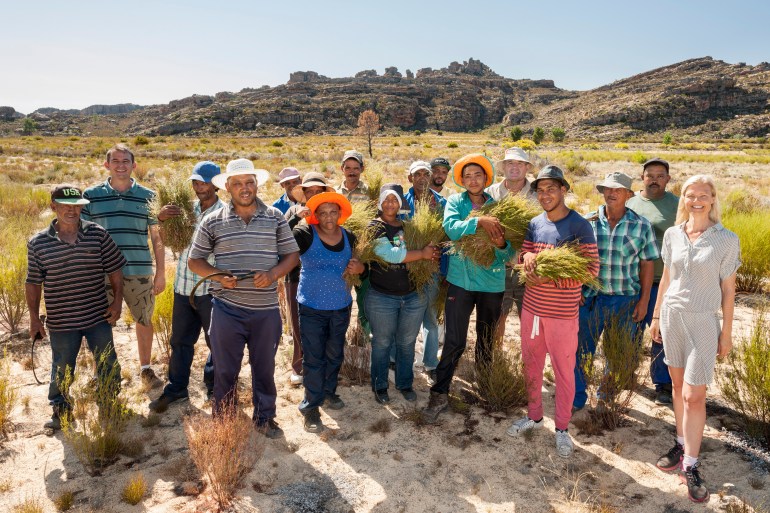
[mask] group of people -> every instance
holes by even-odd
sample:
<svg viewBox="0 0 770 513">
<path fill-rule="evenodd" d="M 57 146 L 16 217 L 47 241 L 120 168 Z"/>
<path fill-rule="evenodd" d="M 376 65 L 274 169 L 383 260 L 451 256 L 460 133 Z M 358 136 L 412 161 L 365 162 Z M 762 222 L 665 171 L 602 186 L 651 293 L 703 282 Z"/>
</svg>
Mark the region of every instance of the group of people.
<svg viewBox="0 0 770 513">
<path fill-rule="evenodd" d="M 307 432 L 323 431 L 320 408 L 340 409 L 346 406 L 337 391 L 353 300 L 349 281 L 356 275 L 359 315 L 371 337 L 371 386 L 376 402 L 389 404 L 389 367 L 395 370 L 395 387 L 406 401 L 415 401 L 414 376 L 415 342 L 422 329 L 424 344 L 423 365 L 431 388 L 423 418 L 433 424 L 448 406 L 451 381 L 466 346 L 471 314 L 476 311 L 476 364 L 490 363 L 496 338 L 502 339 L 506 318 L 515 305 L 520 318 L 522 354 L 528 394 L 527 414 L 506 430 L 510 437 L 543 426 L 542 384 L 546 353 L 550 355 L 556 381 L 555 428 L 557 454 L 568 458 L 575 448 L 567 429 L 573 413 L 585 407 L 588 397 L 581 362 L 593 354 L 597 340 L 610 320 L 626 324 L 633 337 L 648 325 L 653 343 L 651 374 L 658 404 L 674 403 L 677 439 L 674 447 L 656 463 L 663 471 L 681 470 L 692 501 L 706 501 L 709 493 L 699 473 L 698 457 L 705 421 L 705 392 L 713 376 L 716 357 L 730 352 L 736 268 L 741 264 L 738 238 L 722 226 L 716 187 L 711 177 L 697 174 L 683 183 L 680 199 L 665 189 L 670 179 L 669 163 L 656 157 L 642 165 L 643 190 L 635 194 L 630 175 L 612 172 L 596 187 L 605 204 L 584 217 L 566 205 L 570 184 L 559 167 L 547 164 L 531 179 L 534 167 L 524 149 L 510 147 L 496 164 L 480 153 L 467 155 L 452 164 L 444 157 L 412 163 L 408 169 L 409 192 L 398 183 L 384 183 L 377 196 L 378 215 L 371 221 L 376 259 L 365 264 L 356 257 L 356 236 L 344 227 L 355 201 L 369 201 L 362 154 L 351 149 L 341 157 L 342 182 L 334 189 L 323 174 L 284 168 L 278 176 L 285 193 L 270 207 L 257 194 L 271 176 L 246 159 L 230 160 L 224 172 L 211 161 L 196 163 L 189 178 L 196 197 L 196 230 L 176 269 L 168 384 L 148 408 L 161 414 L 173 403 L 187 398 L 195 344 L 202 330 L 210 352 L 203 374 L 215 416 L 235 404 L 239 371 L 245 347 L 249 348 L 255 425 L 271 438 L 282 435 L 276 420 L 275 356 L 282 332 L 277 282 L 284 281 L 294 347 L 291 384 L 305 386 L 299 407 Z M 32 336 L 46 334 L 39 313 L 41 296 L 44 292 L 53 359 L 49 397 L 54 413 L 46 427 L 57 430 L 72 408 L 59 386 L 72 370 L 83 336 L 98 358 L 97 375 L 102 379 L 118 367 L 110 326 L 119 318 L 124 299 L 135 319 L 142 379 L 151 387 L 161 384 L 150 367 L 152 297 L 164 289 L 164 249 L 157 225 L 183 213 L 179 205 L 164 205 L 155 219 L 147 207 L 154 194 L 131 178 L 135 158 L 128 148 L 119 144 L 108 151 L 105 165 L 111 174 L 104 183 L 82 191 L 72 185 L 56 186 L 50 200 L 57 219 L 29 241 L 29 272 L 26 288 Z M 485 268 L 460 253 L 446 253 L 432 243 L 422 248 L 406 248 L 403 225 L 421 207 L 441 214 L 444 230 L 452 242 L 483 230 L 495 247 L 493 264 Z M 599 290 L 572 279 L 549 280 L 538 275 L 537 253 L 566 244 L 575 244 L 591 263 L 588 270 L 600 280 Z M 498 218 L 470 213 L 509 195 L 518 195 L 544 210 L 530 222 L 522 247 L 513 249 Z M 439 262 L 437 273 L 423 290 L 416 290 L 405 264 L 419 260 Z M 441 329 L 432 306 L 443 280 L 447 282 L 444 343 L 439 355 Z M 511 265 L 522 265 L 527 281 L 520 284 Z M 450 174 L 461 192 L 452 194 L 445 184 Z M 231 200 L 224 203 L 216 193 L 225 188 Z M 155 254 L 155 274 L 148 245 L 148 234 Z"/>
</svg>

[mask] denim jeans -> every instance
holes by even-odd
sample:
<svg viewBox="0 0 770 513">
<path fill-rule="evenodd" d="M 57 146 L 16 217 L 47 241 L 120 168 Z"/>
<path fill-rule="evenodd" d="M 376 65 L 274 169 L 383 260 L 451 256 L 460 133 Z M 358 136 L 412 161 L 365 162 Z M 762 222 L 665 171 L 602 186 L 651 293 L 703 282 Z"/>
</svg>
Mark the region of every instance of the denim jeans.
<svg viewBox="0 0 770 513">
<path fill-rule="evenodd" d="M 431 282 L 424 288 L 423 293 L 426 297 L 427 303 L 425 313 L 422 320 L 422 338 L 424 342 L 423 357 L 423 364 L 426 370 L 435 369 L 438 365 L 439 332 L 436 311 L 433 305 L 436 297 L 438 295 L 441 276 L 437 274 Z"/>
<path fill-rule="evenodd" d="M 388 388 L 388 366 L 391 347 L 396 346 L 396 389 L 403 390 L 412 388 L 414 375 L 413 368 L 416 338 L 427 307 L 427 298 L 415 291 L 404 296 L 387 295 L 370 288 L 365 299 L 366 315 L 370 323 L 372 335 L 371 376 L 372 389 L 376 391 Z"/>
<path fill-rule="evenodd" d="M 666 387 L 670 390 L 672 381 L 665 360 L 665 355 L 663 343 L 658 343 L 653 341 L 651 347 L 651 356 L 650 373 L 652 381 L 658 391 L 662 388 Z M 659 287 L 659 283 L 654 283 L 651 288 L 650 299 L 646 316 L 643 322 L 645 328 L 651 324 Z"/>
<path fill-rule="evenodd" d="M 168 383 L 162 393 L 173 398 L 187 397 L 189 381 L 194 352 L 194 347 L 202 330 L 209 352 L 209 356 L 204 367 L 203 380 L 207 390 L 213 390 L 214 382 L 214 376 L 213 359 L 210 352 L 209 330 L 211 315 L 211 296 L 207 294 L 194 297 L 196 308 L 190 306 L 189 297 L 175 292 L 172 315 L 172 329 L 170 342 L 171 350 L 168 372 Z"/>
<path fill-rule="evenodd" d="M 586 382 L 582 366 L 584 359 L 593 356 L 596 350 L 596 343 L 602 334 L 609 319 L 609 314 L 614 314 L 618 316 L 618 322 L 627 323 L 631 331 L 631 338 L 635 339 L 638 325 L 632 321 L 633 310 L 638 300 L 638 296 L 604 295 L 599 295 L 585 298 L 585 303 L 579 308 L 579 320 L 578 343 L 575 365 L 575 397 L 572 405 L 577 408 L 581 408 L 587 403 Z"/>
<path fill-rule="evenodd" d="M 66 397 L 62 394 L 61 386 L 65 379 L 72 379 L 83 337 L 85 337 L 88 347 L 94 355 L 97 365 L 97 374 L 102 385 L 110 378 L 114 379 L 115 393 L 119 391 L 121 377 L 119 365 L 113 343 L 112 327 L 108 322 L 104 321 L 90 328 L 61 331 L 50 331 L 50 340 L 52 355 L 51 381 L 49 387 L 48 399 L 50 404 L 55 407 L 70 407 Z"/>
<path fill-rule="evenodd" d="M 303 352 L 302 364 L 304 373 L 303 382 L 305 392 L 303 401 L 299 404 L 299 409 L 302 413 L 322 405 L 326 396 L 332 395 L 336 393 L 339 372 L 344 359 L 344 348 L 347 330 L 350 322 L 351 306 L 337 310 L 318 310 L 299 303 L 299 315 Z"/>
</svg>

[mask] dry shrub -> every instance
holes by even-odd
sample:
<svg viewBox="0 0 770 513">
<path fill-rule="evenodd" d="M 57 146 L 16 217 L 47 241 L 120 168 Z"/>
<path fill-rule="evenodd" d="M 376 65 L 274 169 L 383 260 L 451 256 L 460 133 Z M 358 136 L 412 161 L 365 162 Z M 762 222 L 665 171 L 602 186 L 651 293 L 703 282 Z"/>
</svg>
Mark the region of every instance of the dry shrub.
<svg viewBox="0 0 770 513">
<path fill-rule="evenodd" d="M 374 433 L 378 433 L 384 435 L 391 431 L 391 422 L 389 418 L 382 418 L 377 420 L 370 424 L 368 428 L 370 432 Z"/>
<path fill-rule="evenodd" d="M 605 323 L 601 339 L 597 344 L 596 355 L 593 359 L 588 354 L 581 363 L 586 380 L 586 390 L 590 397 L 600 396 L 598 408 L 589 413 L 590 420 L 596 422 L 599 428 L 613 430 L 622 425 L 624 416 L 639 385 L 636 376 L 642 357 L 643 349 L 638 337 L 633 337 L 630 316 L 618 315 L 612 312 L 605 312 Z"/>
<path fill-rule="evenodd" d="M 36 217 L 49 208 L 50 202 L 50 192 L 45 188 L 16 184 L 0 184 L 0 217 L 12 219 L 22 217 Z"/>
<path fill-rule="evenodd" d="M 527 382 L 523 368 L 523 362 L 520 351 L 507 350 L 503 347 L 502 340 L 496 340 L 493 347 L 491 360 L 488 364 L 477 362 L 476 369 L 475 388 L 483 402 L 483 406 L 489 411 L 505 411 L 512 407 L 521 406 L 527 404 Z"/>
<path fill-rule="evenodd" d="M 45 509 L 43 503 L 41 499 L 37 497 L 30 497 L 25 499 L 20 503 L 15 505 L 11 510 L 12 513 L 44 513 Z"/>
<path fill-rule="evenodd" d="M 344 347 L 344 358 L 342 366 L 339 373 L 354 384 L 361 385 L 365 385 L 369 383 L 371 378 L 370 371 L 370 366 L 371 350 L 364 331 L 357 320 L 351 326 L 346 337 L 352 343 Z"/>
<path fill-rule="evenodd" d="M 135 505 L 141 501 L 147 490 L 147 484 L 143 475 L 140 471 L 131 477 L 122 490 L 121 495 L 121 499 L 128 504 Z"/>
<path fill-rule="evenodd" d="M 53 502 L 58 512 L 62 512 L 70 510 L 74 504 L 74 493 L 70 490 L 66 490 L 59 493 L 53 500 Z"/>
<path fill-rule="evenodd" d="M 155 304 L 151 320 L 156 338 L 161 351 L 162 362 L 168 364 L 171 353 L 170 339 L 171 339 L 173 309 L 174 303 L 174 278 L 175 270 L 173 267 L 166 272 L 166 287 L 159 295 L 155 296 Z"/>
<path fill-rule="evenodd" d="M 160 224 L 160 230 L 165 246 L 170 248 L 175 254 L 179 254 L 190 244 L 194 231 L 196 220 L 193 210 L 193 203 L 195 196 L 189 180 L 182 179 L 180 175 L 155 184 L 156 195 L 150 205 L 151 214 L 156 217 L 164 205 L 171 204 L 175 205 L 181 209 L 182 214 L 167 220 Z"/>
<path fill-rule="evenodd" d="M 768 319 L 768 305 L 764 304 L 757 310 L 750 335 L 734 347 L 727 357 L 723 372 L 717 372 L 717 380 L 725 401 L 742 415 L 746 422 L 749 434 L 763 441 L 766 446 L 770 448 L 770 378 L 770 319 Z"/>
<path fill-rule="evenodd" d="M 216 416 L 207 417 L 199 414 L 186 418 L 184 423 L 185 431 L 188 441 L 191 459 L 202 475 L 208 480 L 220 510 L 229 506 L 243 480 L 261 457 L 264 450 L 265 438 L 257 433 L 250 418 L 231 405 L 222 409 L 221 413 Z"/>
<path fill-rule="evenodd" d="M 0 436 L 5 438 L 12 427 L 11 415 L 18 401 L 18 393 L 13 383 L 13 379 L 11 375 L 11 358 L 5 353 L 0 361 Z"/>
<path fill-rule="evenodd" d="M 66 439 L 70 442 L 77 457 L 91 475 L 96 475 L 105 467 L 114 462 L 123 448 L 122 435 L 133 412 L 128 408 L 126 400 L 120 394 L 120 367 L 116 364 L 110 369 L 106 361 L 106 354 L 97 355 L 97 369 L 100 376 L 93 387 L 82 383 L 81 372 L 65 373 L 65 378 L 60 387 L 65 397 L 69 397 L 69 402 L 77 406 L 73 411 L 73 418 L 62 416 L 62 430 Z M 86 372 L 86 380 L 90 379 L 90 373 Z"/>
<path fill-rule="evenodd" d="M 25 239 L 22 234 L 27 234 L 23 230 L 22 223 L 10 222 L 0 231 L 0 244 L 3 248 L 0 254 L 0 325 L 10 333 L 16 333 L 27 311 L 27 306 L 25 296 L 25 283 L 27 271 L 27 253 Z"/>
</svg>

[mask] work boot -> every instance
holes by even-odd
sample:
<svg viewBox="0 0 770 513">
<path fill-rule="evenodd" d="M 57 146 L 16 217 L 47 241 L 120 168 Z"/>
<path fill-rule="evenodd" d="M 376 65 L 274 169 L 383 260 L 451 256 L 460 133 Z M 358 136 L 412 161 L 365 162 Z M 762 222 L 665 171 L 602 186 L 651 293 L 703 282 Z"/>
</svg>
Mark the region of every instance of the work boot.
<svg viewBox="0 0 770 513">
<path fill-rule="evenodd" d="M 69 407 L 65 405 L 55 405 L 53 407 L 51 419 L 43 425 L 44 429 L 49 429 L 55 431 L 61 430 L 62 426 L 62 419 L 66 417 L 66 421 L 72 421 L 72 416 L 71 411 Z"/>
<path fill-rule="evenodd" d="M 423 418 L 427 424 L 431 424 L 435 423 L 440 413 L 446 410 L 449 405 L 448 398 L 448 394 L 435 392 L 431 391 L 428 406 L 422 410 Z"/>
<path fill-rule="evenodd" d="M 304 414 L 304 427 L 305 431 L 312 433 L 318 433 L 324 430 L 324 426 L 321 420 L 320 413 L 318 408 L 312 408 Z"/>
</svg>

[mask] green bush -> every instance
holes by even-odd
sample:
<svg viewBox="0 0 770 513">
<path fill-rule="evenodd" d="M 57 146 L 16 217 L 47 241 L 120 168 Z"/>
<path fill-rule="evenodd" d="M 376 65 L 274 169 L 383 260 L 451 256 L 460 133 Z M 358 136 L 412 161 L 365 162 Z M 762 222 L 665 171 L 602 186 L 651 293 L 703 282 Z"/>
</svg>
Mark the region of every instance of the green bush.
<svg viewBox="0 0 770 513">
<path fill-rule="evenodd" d="M 667 132 L 666 132 L 663 137 L 662 143 L 667 146 L 672 144 L 673 142 L 673 138 L 671 134 Z"/>
<path fill-rule="evenodd" d="M 751 213 L 762 208 L 762 198 L 753 192 L 745 189 L 735 189 L 726 196 L 722 203 L 722 207 L 723 215 L 729 215 L 739 213 Z"/>
<path fill-rule="evenodd" d="M 415 136 L 419 136 L 423 133 L 419 130 L 414 130 L 414 134 Z"/>
<path fill-rule="evenodd" d="M 562 142 L 565 138 L 566 134 L 565 130 L 559 127 L 554 127 L 551 132 L 553 140 L 557 142 Z"/>
<path fill-rule="evenodd" d="M 518 126 L 514 126 L 511 130 L 510 134 L 513 141 L 519 141 L 523 136 L 523 130 Z"/>
<path fill-rule="evenodd" d="M 627 143 L 623 142 L 619 142 L 614 145 L 615 149 L 628 149 L 629 147 L 629 145 Z"/>
<path fill-rule="evenodd" d="M 458 146 L 459 145 L 455 142 L 450 142 L 449 144 L 448 142 L 447 148 L 457 148 Z"/>
<path fill-rule="evenodd" d="M 543 140 L 545 137 L 545 132 L 543 128 L 539 127 L 535 127 L 534 131 L 533 129 L 532 139 L 535 144 L 540 144 Z"/>
<path fill-rule="evenodd" d="M 284 143 L 282 141 L 278 140 L 273 140 L 270 144 L 274 147 L 280 147 L 284 146 Z"/>
<path fill-rule="evenodd" d="M 648 160 L 649 160 L 649 157 L 644 153 L 640 151 L 636 151 L 630 156 L 630 160 L 635 163 L 642 164 Z"/>
<path fill-rule="evenodd" d="M 741 414 L 746 422 L 749 434 L 763 441 L 766 446 L 770 448 L 770 379 L 770 322 L 767 305 L 763 305 L 757 312 L 750 335 L 735 346 L 728 356 L 723 372 L 717 372 L 717 381 L 726 402 Z"/>
<path fill-rule="evenodd" d="M 22 123 L 22 133 L 25 135 L 29 135 L 38 129 L 38 122 L 31 118 L 25 117 Z"/>
<path fill-rule="evenodd" d="M 563 169 L 574 176 L 587 176 L 589 173 L 588 165 L 584 160 L 582 155 L 575 154 L 574 152 L 570 151 L 568 155 L 561 162 Z"/>
<path fill-rule="evenodd" d="M 134 140 L 134 145 L 139 146 L 147 145 L 150 144 L 150 139 L 144 136 L 136 136 Z"/>
<path fill-rule="evenodd" d="M 737 291 L 752 292 L 759 292 L 763 290 L 767 280 L 770 276 L 770 225 L 767 221 L 770 212 L 766 210 L 757 210 L 750 213 L 726 212 L 723 218 L 723 225 L 738 235 L 741 246 L 741 264 L 737 272 L 736 287 Z"/>
</svg>

